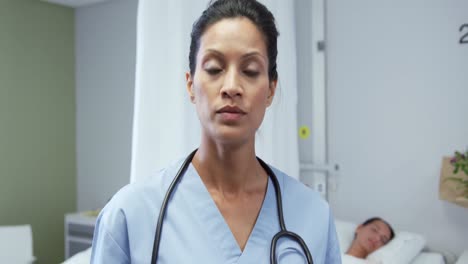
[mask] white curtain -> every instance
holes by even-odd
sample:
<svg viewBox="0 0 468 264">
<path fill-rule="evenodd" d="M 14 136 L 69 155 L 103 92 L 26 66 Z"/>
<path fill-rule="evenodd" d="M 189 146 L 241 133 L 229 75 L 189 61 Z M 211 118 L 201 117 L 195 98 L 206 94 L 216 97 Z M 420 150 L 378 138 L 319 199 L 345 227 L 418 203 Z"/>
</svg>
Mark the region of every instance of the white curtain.
<svg viewBox="0 0 468 264">
<path fill-rule="evenodd" d="M 182 158 L 199 145 L 201 130 L 194 106 L 190 103 L 185 87 L 185 73 L 188 69 L 188 57 L 191 27 L 193 23 L 207 6 L 208 1 L 178 0 L 140 0 L 138 10 L 136 88 L 135 95 L 132 148 L 131 182 L 148 177 L 177 159 Z M 294 2 L 281 0 L 261 0 L 272 12 L 275 16 L 280 34 L 278 42 L 278 60 L 279 86 L 273 105 L 269 108 L 257 135 L 256 147 L 257 155 L 270 164 L 297 178 L 299 177 L 299 168 L 296 109 L 297 103 L 296 59 L 294 17 Z"/>
</svg>

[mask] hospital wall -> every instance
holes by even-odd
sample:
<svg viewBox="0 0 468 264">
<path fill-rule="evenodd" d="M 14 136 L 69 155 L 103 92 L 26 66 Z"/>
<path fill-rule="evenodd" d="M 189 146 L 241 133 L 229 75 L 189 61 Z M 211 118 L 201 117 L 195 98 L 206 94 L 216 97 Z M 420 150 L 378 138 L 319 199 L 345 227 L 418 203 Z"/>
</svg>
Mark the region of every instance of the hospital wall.
<svg viewBox="0 0 468 264">
<path fill-rule="evenodd" d="M 77 175 L 77 208 L 81 211 L 103 207 L 116 191 L 129 182 L 130 177 L 133 107 L 135 79 L 136 37 L 136 17 L 138 1 L 132 0 L 115 0 L 77 8 L 75 12 L 76 62 L 76 101 L 77 107 L 76 111 Z"/>
<path fill-rule="evenodd" d="M 442 157 L 453 154 L 455 150 L 465 150 L 468 146 L 468 44 L 458 44 L 462 34 L 459 30 L 461 25 L 468 22 L 468 1 L 408 1 L 404 0 L 376 1 L 357 0 L 353 1 L 329 1 L 327 8 L 327 68 L 329 153 L 330 159 L 340 165 L 340 171 L 335 192 L 330 193 L 331 204 L 337 217 L 358 222 L 375 215 L 384 217 L 398 230 L 406 230 L 423 234 L 431 247 L 459 254 L 468 247 L 468 209 L 438 199 L 439 181 Z"/>
<path fill-rule="evenodd" d="M 76 199 L 75 124 L 74 35 L 74 14 L 72 9 L 35 1 L 1 0 L 0 5 L 0 225 L 11 225 L 30 224 L 32 229 L 34 252 L 38 264 L 57 263 L 64 259 L 64 214 L 76 210 L 75 203 Z"/>
</svg>

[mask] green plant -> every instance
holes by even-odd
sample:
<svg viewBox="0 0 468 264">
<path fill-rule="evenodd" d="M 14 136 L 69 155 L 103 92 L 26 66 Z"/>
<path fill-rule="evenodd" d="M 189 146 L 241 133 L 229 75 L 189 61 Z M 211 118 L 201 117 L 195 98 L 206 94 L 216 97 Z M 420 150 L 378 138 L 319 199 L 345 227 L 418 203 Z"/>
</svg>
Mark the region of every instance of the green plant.
<svg viewBox="0 0 468 264">
<path fill-rule="evenodd" d="M 468 199 L 468 151 L 467 149 L 465 153 L 463 153 L 456 151 L 454 156 L 450 161 L 454 168 L 453 173 L 456 174 L 460 172 L 463 172 L 461 177 L 448 177 L 447 180 L 450 181 L 455 182 L 457 186 L 456 187 L 457 190 L 462 189 L 462 196 L 463 196 Z"/>
</svg>

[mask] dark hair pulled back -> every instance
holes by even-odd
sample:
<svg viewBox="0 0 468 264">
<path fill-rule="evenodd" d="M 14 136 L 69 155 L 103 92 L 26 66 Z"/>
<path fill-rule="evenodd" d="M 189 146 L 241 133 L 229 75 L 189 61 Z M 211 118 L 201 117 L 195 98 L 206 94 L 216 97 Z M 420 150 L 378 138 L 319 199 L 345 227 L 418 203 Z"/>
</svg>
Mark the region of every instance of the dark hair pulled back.
<svg viewBox="0 0 468 264">
<path fill-rule="evenodd" d="M 270 80 L 278 80 L 277 65 L 277 38 L 279 34 L 276 27 L 274 17 L 270 11 L 262 4 L 255 0 L 218 0 L 210 2 L 208 8 L 207 8 L 193 25 L 191 35 L 191 40 L 189 58 L 189 62 L 190 72 L 193 77 L 196 67 L 196 59 L 200 44 L 200 39 L 208 27 L 223 19 L 230 18 L 245 17 L 252 21 L 263 35 L 266 43 L 269 66 L 268 73 Z"/>
</svg>

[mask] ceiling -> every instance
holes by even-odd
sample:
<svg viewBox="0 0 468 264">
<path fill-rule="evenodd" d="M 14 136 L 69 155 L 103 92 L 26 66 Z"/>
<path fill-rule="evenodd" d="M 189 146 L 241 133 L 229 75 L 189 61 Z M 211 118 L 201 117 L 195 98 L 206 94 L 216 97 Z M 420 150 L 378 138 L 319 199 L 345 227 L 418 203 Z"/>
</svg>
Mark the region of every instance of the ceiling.
<svg viewBox="0 0 468 264">
<path fill-rule="evenodd" d="M 108 0 L 42 0 L 40 1 L 67 6 L 75 8 L 93 4 L 106 1 L 110 1 Z"/>
</svg>

